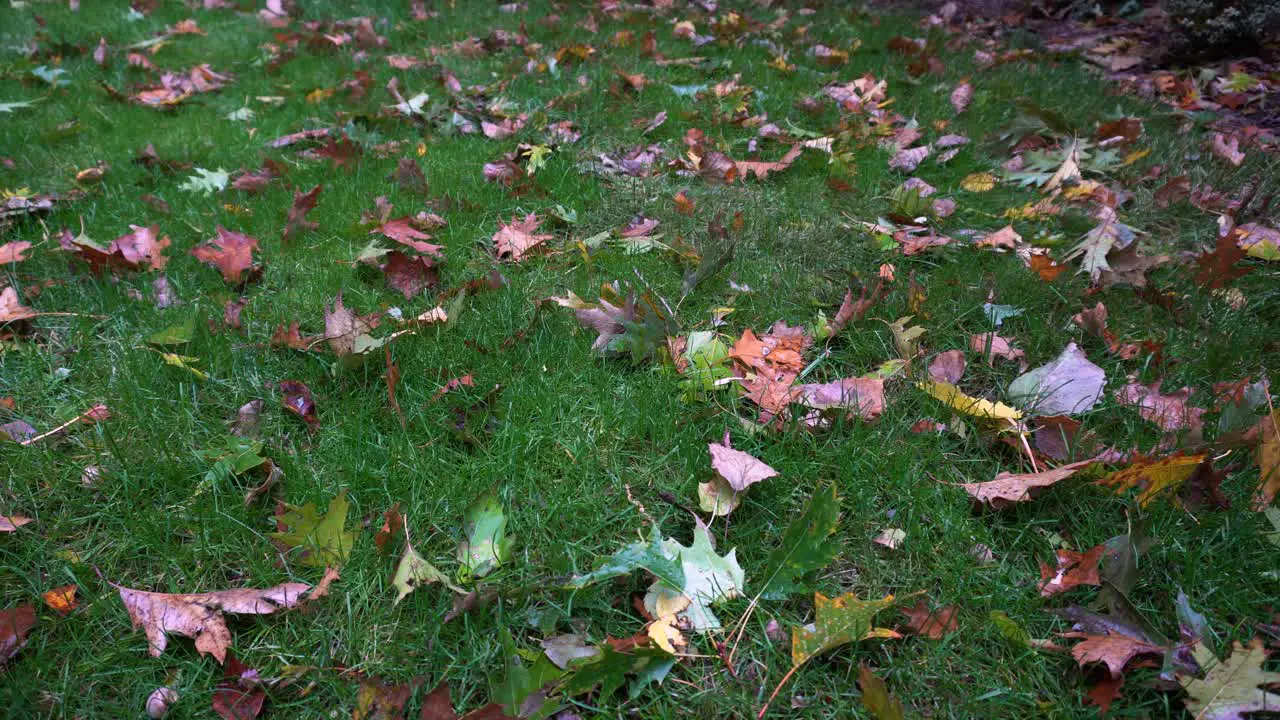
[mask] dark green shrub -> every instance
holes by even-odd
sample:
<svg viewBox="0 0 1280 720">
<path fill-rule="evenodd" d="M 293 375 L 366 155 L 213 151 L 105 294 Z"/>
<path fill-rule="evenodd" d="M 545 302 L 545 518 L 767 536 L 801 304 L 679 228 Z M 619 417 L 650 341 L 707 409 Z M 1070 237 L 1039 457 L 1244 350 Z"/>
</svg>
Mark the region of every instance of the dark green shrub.
<svg viewBox="0 0 1280 720">
<path fill-rule="evenodd" d="M 1174 32 L 1172 38 L 1175 52 L 1188 55 L 1232 53 L 1245 53 L 1255 50 L 1265 42 L 1276 39 L 1280 30 L 1280 0 L 1163 0 Z"/>
</svg>

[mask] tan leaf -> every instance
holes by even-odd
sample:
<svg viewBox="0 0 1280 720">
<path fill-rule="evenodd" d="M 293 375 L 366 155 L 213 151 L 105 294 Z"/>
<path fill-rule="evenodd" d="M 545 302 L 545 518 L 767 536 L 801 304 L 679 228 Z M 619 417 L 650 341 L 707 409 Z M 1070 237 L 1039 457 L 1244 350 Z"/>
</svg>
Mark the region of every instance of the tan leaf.
<svg viewBox="0 0 1280 720">
<path fill-rule="evenodd" d="M 514 218 L 508 223 L 501 224 L 499 229 L 492 237 L 496 255 L 501 261 L 518 262 L 524 259 L 527 254 L 553 237 L 553 235 L 536 233 L 542 221 L 535 214 L 531 213 L 518 221 Z"/>
<path fill-rule="evenodd" d="M 0 324 L 25 320 L 39 315 L 30 308 L 22 305 L 15 288 L 5 287 L 0 293 Z"/>
<path fill-rule="evenodd" d="M 1063 637 L 1076 638 L 1083 640 L 1072 648 L 1072 655 L 1082 667 L 1090 663 L 1102 663 L 1106 665 L 1112 678 L 1120 678 L 1126 666 L 1133 658 L 1143 655 L 1160 655 L 1165 652 L 1165 648 L 1147 643 L 1121 634 L 1097 635 L 1082 633 L 1066 633 Z"/>
<path fill-rule="evenodd" d="M 1211 149 L 1214 154 L 1236 167 L 1241 166 L 1246 157 L 1245 153 L 1239 149 L 1239 139 L 1233 136 L 1229 140 L 1221 133 L 1215 133 L 1211 143 Z"/>
<path fill-rule="evenodd" d="M 1271 505 L 1280 490 L 1280 411 L 1275 411 L 1260 421 L 1261 440 L 1256 451 L 1255 458 L 1260 470 L 1259 485 L 1254 497 L 1252 506 L 1255 511 L 1262 511 Z"/>
<path fill-rule="evenodd" d="M 958 624 L 957 619 L 958 609 L 954 606 L 945 606 L 935 610 L 930 610 L 925 600 L 919 600 L 913 608 L 899 610 L 908 617 L 908 629 L 914 634 L 934 639 L 940 639 L 957 630 Z"/>
<path fill-rule="evenodd" d="M 1010 505 L 1031 500 L 1036 490 L 1054 485 L 1070 477 L 1082 469 L 1094 463 L 1096 459 L 1092 458 L 1036 473 L 1019 474 L 1004 472 L 999 474 L 992 480 L 987 482 L 962 484 L 963 489 L 979 502 L 990 506 L 995 509 L 1001 509 Z"/>
<path fill-rule="evenodd" d="M 1163 394 L 1159 393 L 1160 382 L 1145 386 L 1131 382 L 1120 389 L 1115 396 L 1120 405 L 1137 406 L 1141 416 L 1156 425 L 1165 432 L 1172 432 L 1189 428 L 1197 428 L 1203 425 L 1202 416 L 1207 410 L 1187 406 L 1189 398 L 1193 391 L 1190 387 L 1185 387 L 1175 393 Z"/>
<path fill-rule="evenodd" d="M 11 516 L 0 516 L 0 532 L 15 532 L 18 528 L 34 521 L 30 518 L 19 515 Z"/>
<path fill-rule="evenodd" d="M 0 265 L 15 263 L 20 262 L 26 259 L 24 253 L 33 245 L 29 242 L 25 241 L 13 241 L 0 246 Z"/>
<path fill-rule="evenodd" d="M 777 471 L 748 453 L 733 448 L 728 445 L 726 436 L 725 444 L 709 443 L 708 448 L 711 455 L 713 469 L 727 482 L 734 492 L 742 492 L 753 484 L 778 475 Z"/>
<path fill-rule="evenodd" d="M 193 638 L 200 654 L 211 654 L 222 664 L 231 643 L 231 635 L 222 613 L 266 615 L 296 606 L 310 586 L 304 583 L 286 583 L 265 589 L 239 589 L 197 594 L 167 594 L 142 591 L 116 586 L 135 628 L 143 627 L 149 642 L 149 653 L 158 658 L 166 648 L 169 632 Z"/>
</svg>

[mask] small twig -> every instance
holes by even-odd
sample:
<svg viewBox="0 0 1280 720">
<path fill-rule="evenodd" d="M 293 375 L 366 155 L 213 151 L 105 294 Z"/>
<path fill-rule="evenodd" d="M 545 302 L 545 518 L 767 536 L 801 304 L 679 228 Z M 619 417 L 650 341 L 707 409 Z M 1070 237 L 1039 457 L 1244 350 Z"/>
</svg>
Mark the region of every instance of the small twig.
<svg viewBox="0 0 1280 720">
<path fill-rule="evenodd" d="M 655 525 L 655 522 L 646 509 L 643 504 L 636 500 L 633 495 L 629 484 L 624 483 L 624 487 L 628 501 L 633 505 L 647 522 L 651 525 Z"/>
<path fill-rule="evenodd" d="M 96 421 L 97 417 L 109 412 L 106 405 L 98 404 L 78 416 L 46 432 L 20 442 L 20 446 L 29 446 L 53 436 L 57 436 L 61 434 L 68 428 L 80 422 L 92 419 Z"/>
<path fill-rule="evenodd" d="M 791 668 L 781 680 L 757 715 L 757 720 L 761 720 L 765 715 L 770 705 L 782 688 L 799 668 L 800 666 L 796 665 Z"/>
</svg>

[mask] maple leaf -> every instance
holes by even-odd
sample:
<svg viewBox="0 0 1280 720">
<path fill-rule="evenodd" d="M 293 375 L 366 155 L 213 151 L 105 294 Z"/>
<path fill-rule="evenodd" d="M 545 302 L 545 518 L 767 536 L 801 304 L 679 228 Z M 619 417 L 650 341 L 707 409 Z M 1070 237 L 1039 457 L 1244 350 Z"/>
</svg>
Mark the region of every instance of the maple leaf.
<svg viewBox="0 0 1280 720">
<path fill-rule="evenodd" d="M 1234 641 L 1231 657 L 1221 662 L 1203 643 L 1197 643 L 1193 649 L 1193 658 L 1206 671 L 1203 678 L 1182 677 L 1178 679 L 1189 696 L 1184 701 L 1189 711 L 1199 720 L 1241 720 L 1255 713 L 1274 712 L 1280 705 L 1280 694 L 1262 688 L 1280 684 L 1280 673 L 1263 670 L 1268 654 L 1260 638 L 1254 638 L 1247 647 Z"/>
<path fill-rule="evenodd" d="M 966 367 L 966 363 L 963 351 L 957 350 L 951 350 L 940 353 L 933 358 L 928 367 L 929 377 L 935 381 L 953 384 L 957 383 L 963 375 Z"/>
<path fill-rule="evenodd" d="M 865 420 L 874 420 L 883 412 L 885 405 L 883 386 L 885 379 L 877 377 L 853 377 L 820 384 L 802 384 L 795 387 L 796 395 L 794 402 L 818 410 L 826 410 L 835 408 L 847 410 Z"/>
<path fill-rule="evenodd" d="M 500 228 L 492 237 L 496 256 L 501 260 L 509 262 L 520 262 L 532 251 L 554 236 L 550 234 L 536 233 L 542 222 L 533 212 L 518 221 L 513 217 L 510 222 L 500 224 Z"/>
<path fill-rule="evenodd" d="M 936 399 L 964 414 L 985 419 L 1002 420 L 1010 422 L 1021 419 L 1023 414 L 1018 410 L 1002 403 L 969 396 L 951 384 L 934 381 L 921 381 L 917 386 Z"/>
<path fill-rule="evenodd" d="M 1239 138 L 1233 136 L 1229 140 L 1221 133 L 1215 133 L 1210 144 L 1211 149 L 1214 154 L 1236 167 L 1241 166 L 1247 155 L 1239 149 Z"/>
<path fill-rule="evenodd" d="M 956 631 L 958 626 L 957 617 L 959 610 L 956 606 L 945 606 L 931 611 L 926 601 L 922 599 L 918 601 L 916 605 L 908 609 L 900 609 L 900 612 L 908 618 L 907 628 L 914 634 L 934 639 L 941 639 L 947 635 Z"/>
<path fill-rule="evenodd" d="M 759 180 L 766 180 L 770 172 L 779 172 L 788 169 L 802 152 L 805 146 L 801 143 L 792 146 L 785 155 L 776 162 L 748 161 L 735 161 L 736 175 L 742 177 L 744 181 L 750 174 Z M 725 182 L 731 182 L 731 178 Z"/>
<path fill-rule="evenodd" d="M 167 235 L 160 236 L 159 227 L 154 225 L 146 227 L 130 225 L 132 232 L 121 236 L 112 241 L 106 252 L 110 260 L 121 262 L 132 269 L 141 269 L 144 264 L 151 270 L 162 270 L 169 260 L 161 253 L 172 243 Z"/>
<path fill-rule="evenodd" d="M 793 628 L 791 652 L 793 667 L 798 667 L 819 654 L 843 645 L 871 638 L 900 638 L 899 634 L 889 629 L 873 627 L 872 620 L 877 613 L 894 605 L 896 600 L 892 594 L 880 600 L 861 601 L 854 593 L 850 592 L 835 598 L 829 598 L 820 593 L 814 593 L 814 624 Z"/>
<path fill-rule="evenodd" d="M 1164 432 L 1174 432 L 1184 429 L 1196 429 L 1203 425 L 1202 417 L 1206 410 L 1186 405 L 1194 389 L 1187 387 L 1173 393 L 1163 394 L 1159 393 L 1160 381 L 1146 386 L 1131 382 L 1115 393 L 1116 400 L 1122 405 L 1138 407 L 1139 413 L 1144 419 L 1154 424 Z"/>
<path fill-rule="evenodd" d="M 799 515 L 794 518 L 784 532 L 780 543 L 765 560 L 761 596 L 770 600 L 780 600 L 792 593 L 803 591 L 802 578 L 828 565 L 839 551 L 838 545 L 830 540 L 839 523 L 839 501 L 834 483 L 828 485 L 810 497 Z"/>
<path fill-rule="evenodd" d="M 1196 283 L 1210 289 L 1218 289 L 1230 282 L 1251 272 L 1253 268 L 1249 266 L 1237 266 L 1238 262 L 1248 256 L 1248 251 L 1240 246 L 1238 241 L 1239 229 L 1233 229 L 1229 232 L 1218 235 L 1214 250 L 1202 254 L 1196 258 L 1197 271 L 1194 277 Z"/>
<path fill-rule="evenodd" d="M 412 249 L 425 254 L 443 257 L 443 246 L 422 242 L 431 238 L 432 236 L 419 230 L 413 226 L 414 218 L 406 216 L 399 218 L 386 220 L 378 227 L 371 230 L 370 234 L 378 233 Z"/>
<path fill-rule="evenodd" d="M 282 242 L 287 243 L 294 237 L 303 232 L 316 229 L 319 224 L 306 220 L 307 214 L 315 208 L 319 194 L 323 189 L 323 185 L 318 185 L 305 193 L 295 190 L 292 203 L 287 213 L 286 226 L 282 233 Z"/>
<path fill-rule="evenodd" d="M 1106 379 L 1104 371 L 1090 361 L 1074 342 L 1070 342 L 1055 360 L 1018 377 L 1007 387 L 1007 395 L 1016 404 L 1037 414 L 1048 415 L 1073 415 L 1086 412 L 1094 407 L 1101 398 Z"/>
<path fill-rule="evenodd" d="M 392 288 L 401 292 L 407 300 L 412 298 L 428 288 L 439 284 L 439 274 L 435 267 L 435 263 L 430 257 L 410 255 L 405 253 L 394 251 L 386 254 L 386 261 L 381 268 L 388 285 Z"/>
<path fill-rule="evenodd" d="M 114 584 L 135 628 L 142 627 L 147 636 L 150 656 L 159 657 L 166 648 L 170 632 L 195 639 L 196 648 L 201 654 L 212 654 L 220 664 L 224 662 L 232 638 L 222 613 L 243 614 L 270 614 L 295 607 L 310 586 L 304 583 L 286 583 L 265 589 L 237 589 L 196 594 L 167 594 L 130 589 Z"/>
<path fill-rule="evenodd" d="M 645 597 L 645 608 L 656 618 L 668 614 L 660 610 L 660 606 L 678 602 L 682 594 L 690 603 L 682 610 L 674 614 L 697 632 L 702 633 L 721 628 L 719 621 L 709 608 L 713 604 L 741 596 L 745 581 L 744 571 L 738 563 L 735 549 L 723 557 L 716 554 L 709 531 L 700 519 L 695 527 L 693 543 L 687 547 L 672 539 L 662 542 L 662 552 L 669 560 L 679 563 L 683 576 L 683 585 L 676 591 L 661 579 L 654 581 Z"/>
<path fill-rule="evenodd" d="M 928 157 L 931 151 L 931 146 L 926 145 L 917 147 L 899 149 L 889 162 L 889 168 L 910 172 L 915 171 L 919 164 Z"/>
<path fill-rule="evenodd" d="M 661 682 L 676 661 L 676 657 L 658 648 L 632 647 L 625 652 L 614 647 L 613 643 L 606 643 L 600 647 L 601 652 L 597 660 L 577 667 L 574 673 L 567 680 L 564 687 L 565 693 L 570 697 L 587 693 L 598 687 L 600 699 L 610 697 L 625 684 L 627 675 L 637 675 L 628 692 L 633 698 L 650 682 Z"/>
<path fill-rule="evenodd" d="M 19 651 L 25 646 L 29 632 L 36 622 L 36 615 L 34 606 L 27 604 L 17 606 L 0 611 L 0 668 Z"/>
<path fill-rule="evenodd" d="M 1112 678 L 1120 678 L 1125 668 L 1132 659 L 1144 655 L 1163 655 L 1167 649 L 1121 633 L 1100 634 L 1068 633 L 1063 637 L 1083 639 L 1072 648 L 1072 654 L 1081 667 L 1090 663 L 1102 663 L 1106 665 Z"/>
<path fill-rule="evenodd" d="M 485 576 L 509 559 L 511 551 L 512 537 L 506 534 L 507 520 L 500 502 L 495 492 L 491 491 L 476 499 L 468 509 L 464 518 L 463 537 L 458 546 L 457 555 L 460 565 L 459 578 L 464 582 Z"/>
<path fill-rule="evenodd" d="M 398 594 L 393 603 L 397 604 L 413 591 L 422 586 L 438 582 L 461 595 L 467 593 L 452 583 L 446 575 L 425 559 L 414 549 L 409 538 L 408 525 L 404 523 L 405 533 L 405 549 L 393 577 L 392 583 Z"/>
<path fill-rule="evenodd" d="M 1025 351 L 1012 345 L 1009 339 L 998 335 L 994 332 L 973 334 L 970 338 L 970 349 L 974 352 L 980 353 L 986 360 L 989 367 L 993 367 L 995 358 L 1001 358 L 1016 361 L 1025 369 L 1027 364 L 1025 358 Z"/>
<path fill-rule="evenodd" d="M 290 548 L 302 548 L 299 558 L 303 564 L 316 567 L 339 567 L 346 563 L 359 531 L 344 529 L 349 506 L 344 489 L 331 501 L 324 515 L 319 514 L 314 503 L 308 503 L 302 506 L 286 505 L 283 513 L 278 516 L 277 522 L 282 530 L 270 534 L 272 538 Z"/>
<path fill-rule="evenodd" d="M 1014 504 L 1031 500 L 1035 491 L 1058 483 L 1094 463 L 1097 460 L 1092 458 L 1035 473 L 1020 474 L 1005 472 L 998 474 L 992 481 L 964 484 L 960 486 L 977 501 L 998 510 Z"/>
<path fill-rule="evenodd" d="M 265 158 L 260 170 L 244 172 L 231 182 L 231 188 L 250 193 L 257 193 L 263 191 L 270 182 L 285 175 L 287 171 L 284 165 L 269 158 Z"/>
<path fill-rule="evenodd" d="M 258 239 L 239 233 L 230 231 L 219 224 L 216 228 L 217 237 L 192 249 L 191 254 L 201 261 L 217 267 L 227 282 L 239 285 L 242 275 L 249 272 L 246 282 L 261 271 L 254 266 L 253 252 L 258 248 Z"/>
<path fill-rule="evenodd" d="M 1181 453 L 1161 458 L 1150 458 L 1139 455 L 1131 465 L 1097 481 L 1099 485 L 1114 488 L 1117 494 L 1123 494 L 1136 487 L 1142 488 L 1137 497 L 1140 506 L 1144 508 L 1162 494 L 1174 492 L 1189 478 L 1194 474 L 1206 455 L 1185 455 Z"/>
<path fill-rule="evenodd" d="M 1056 550 L 1056 569 L 1043 562 L 1040 563 L 1041 574 L 1040 593 L 1043 598 L 1064 592 L 1080 585 L 1098 586 L 1101 582 L 1098 569 L 1103 554 L 1106 549 L 1106 545 L 1098 545 L 1083 553 L 1065 549 Z"/>
<path fill-rule="evenodd" d="M 682 567 L 672 559 L 668 558 L 664 550 L 660 528 L 655 524 L 651 530 L 650 538 L 646 541 L 638 541 L 622 548 L 606 559 L 594 570 L 585 574 L 572 577 L 565 586 L 572 589 L 581 589 L 601 580 L 631 573 L 635 570 L 642 568 L 648 571 L 669 588 L 679 590 L 684 587 L 685 580 Z"/>
</svg>

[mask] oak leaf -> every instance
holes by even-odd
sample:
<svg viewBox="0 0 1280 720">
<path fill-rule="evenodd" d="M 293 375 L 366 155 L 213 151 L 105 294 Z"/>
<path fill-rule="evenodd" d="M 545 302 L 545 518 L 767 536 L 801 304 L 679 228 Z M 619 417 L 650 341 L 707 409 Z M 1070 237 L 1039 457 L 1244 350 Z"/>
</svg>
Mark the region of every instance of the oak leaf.
<svg viewBox="0 0 1280 720">
<path fill-rule="evenodd" d="M 1255 637 L 1247 647 L 1236 641 L 1231 655 L 1226 661 L 1219 661 L 1209 649 L 1198 643 L 1193 650 L 1195 661 L 1207 671 L 1202 679 L 1186 677 L 1178 679 L 1188 694 L 1184 702 L 1195 718 L 1207 720 L 1242 720 L 1256 713 L 1264 715 L 1280 707 L 1280 695 L 1268 689 L 1280 684 L 1280 673 L 1263 670 L 1268 654 L 1261 639 Z"/>
<path fill-rule="evenodd" d="M 238 589 L 197 594 L 168 594 L 135 590 L 115 585 L 135 628 L 143 627 L 149 642 L 149 654 L 158 658 L 166 648 L 169 632 L 193 638 L 200 654 L 211 654 L 222 664 L 231 643 L 231 636 L 222 612 L 237 614 L 270 614 L 296 606 L 310 586 L 304 583 L 286 583 L 265 589 Z"/>
<path fill-rule="evenodd" d="M 305 193 L 295 190 L 293 200 L 287 214 L 286 226 L 282 234 L 282 242 L 287 243 L 294 237 L 304 232 L 316 229 L 318 224 L 307 220 L 305 216 L 316 207 L 318 196 L 323 189 L 323 185 L 318 185 Z"/>
<path fill-rule="evenodd" d="M 860 600 L 852 592 L 833 598 L 829 598 L 820 593 L 815 593 L 815 620 L 811 625 L 793 628 L 791 656 L 794 667 L 798 667 L 817 655 L 845 644 L 873 638 L 900 638 L 899 634 L 889 629 L 873 627 L 872 620 L 877 613 L 894 605 L 896 599 L 891 594 L 880 600 Z"/>
</svg>

